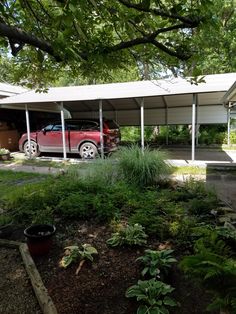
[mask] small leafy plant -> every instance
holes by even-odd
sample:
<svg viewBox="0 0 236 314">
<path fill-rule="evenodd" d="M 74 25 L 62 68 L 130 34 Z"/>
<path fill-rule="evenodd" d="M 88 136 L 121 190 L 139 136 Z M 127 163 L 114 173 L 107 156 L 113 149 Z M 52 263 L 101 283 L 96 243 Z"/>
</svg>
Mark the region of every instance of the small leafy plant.
<svg viewBox="0 0 236 314">
<path fill-rule="evenodd" d="M 143 270 L 142 269 L 142 274 L 144 277 L 147 273 L 148 274 L 153 277 L 157 277 L 160 278 L 160 274 L 162 271 L 166 274 L 167 274 L 173 263 L 177 262 L 177 260 L 172 256 L 173 250 L 167 249 L 169 250 L 162 250 L 158 251 L 154 250 L 147 249 L 149 250 L 145 250 L 145 255 L 138 258 L 137 261 L 141 261 L 144 266 L 145 266 Z"/>
<path fill-rule="evenodd" d="M 10 152 L 8 149 L 4 148 L 0 148 L 0 155 L 9 154 Z"/>
<path fill-rule="evenodd" d="M 61 267 L 66 268 L 72 263 L 77 261 L 77 259 L 80 259 L 80 263 L 79 266 L 76 271 L 76 275 L 78 275 L 78 274 L 81 269 L 83 265 L 86 260 L 91 260 L 89 261 L 93 262 L 93 255 L 94 255 L 98 254 L 97 249 L 92 246 L 89 244 L 83 244 L 81 248 L 75 245 L 76 246 L 71 246 L 65 247 L 65 254 L 61 260 L 59 264 Z"/>
<path fill-rule="evenodd" d="M 172 297 L 167 296 L 175 289 L 169 285 L 164 283 L 165 282 L 158 281 L 154 278 L 146 281 L 139 280 L 137 284 L 132 286 L 127 289 L 126 293 L 126 297 L 136 297 L 138 302 L 139 301 L 145 304 L 140 305 L 137 311 L 137 314 L 169 314 L 167 307 L 173 307 L 178 305 Z"/>
<path fill-rule="evenodd" d="M 139 224 L 135 224 L 133 225 L 129 225 L 120 227 L 120 228 L 117 232 L 113 233 L 111 238 L 107 240 L 107 244 L 113 247 L 120 246 L 125 245 L 123 244 L 130 245 L 141 245 L 139 246 L 146 244 L 147 240 L 147 236 L 145 232 L 143 227 Z"/>
</svg>

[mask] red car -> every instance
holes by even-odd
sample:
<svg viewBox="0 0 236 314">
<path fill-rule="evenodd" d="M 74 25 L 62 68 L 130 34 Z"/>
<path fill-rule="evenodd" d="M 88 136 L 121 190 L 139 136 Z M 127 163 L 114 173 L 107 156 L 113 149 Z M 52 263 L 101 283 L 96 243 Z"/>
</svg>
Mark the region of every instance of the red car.
<svg viewBox="0 0 236 314">
<path fill-rule="evenodd" d="M 93 159 L 100 151 L 100 132 L 99 121 L 91 119 L 92 120 L 65 119 L 65 127 L 66 149 L 67 153 L 79 153 L 82 158 Z M 62 127 L 61 122 L 57 121 L 48 125 L 39 131 L 33 132 L 30 133 L 31 143 L 31 155 L 34 157 L 39 156 L 41 152 L 63 152 L 62 135 Z M 103 129 L 104 151 L 105 153 L 109 153 L 117 149 L 117 146 L 120 140 L 120 133 L 119 126 L 112 120 L 103 120 Z M 29 155 L 29 145 L 27 136 L 27 132 L 21 136 L 19 143 L 19 149 L 27 155 Z"/>
</svg>

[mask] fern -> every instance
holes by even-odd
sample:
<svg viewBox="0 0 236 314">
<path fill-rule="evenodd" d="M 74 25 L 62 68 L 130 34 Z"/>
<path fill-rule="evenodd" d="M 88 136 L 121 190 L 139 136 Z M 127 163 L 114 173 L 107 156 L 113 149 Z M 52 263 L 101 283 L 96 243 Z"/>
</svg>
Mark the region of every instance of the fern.
<svg viewBox="0 0 236 314">
<path fill-rule="evenodd" d="M 181 262 L 180 266 L 187 275 L 199 281 L 207 290 L 213 294 L 212 303 L 208 306 L 207 310 L 213 310 L 217 309 L 233 311 L 235 314 L 236 282 L 236 262 L 233 258 L 228 258 L 231 252 L 230 250 L 223 241 L 218 239 L 217 234 L 213 233 L 209 238 L 200 238 L 196 243 L 194 248 L 196 253 L 195 255 L 185 257 Z"/>
</svg>

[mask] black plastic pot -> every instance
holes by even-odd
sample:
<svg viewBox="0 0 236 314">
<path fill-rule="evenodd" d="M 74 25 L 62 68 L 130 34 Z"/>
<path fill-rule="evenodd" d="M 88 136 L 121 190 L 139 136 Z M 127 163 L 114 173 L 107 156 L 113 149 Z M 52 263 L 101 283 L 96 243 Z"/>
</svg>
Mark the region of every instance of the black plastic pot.
<svg viewBox="0 0 236 314">
<path fill-rule="evenodd" d="M 39 224 L 37 225 L 33 225 L 29 227 L 24 230 L 24 235 L 26 236 L 27 240 L 27 244 L 31 255 L 38 256 L 47 254 L 52 246 L 52 236 L 55 234 L 56 228 L 54 225 L 44 224 Z"/>
</svg>

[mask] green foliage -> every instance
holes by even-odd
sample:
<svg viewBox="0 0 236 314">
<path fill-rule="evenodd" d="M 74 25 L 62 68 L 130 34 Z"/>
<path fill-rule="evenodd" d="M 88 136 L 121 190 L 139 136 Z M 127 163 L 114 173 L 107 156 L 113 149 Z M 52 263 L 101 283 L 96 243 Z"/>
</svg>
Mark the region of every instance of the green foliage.
<svg viewBox="0 0 236 314">
<path fill-rule="evenodd" d="M 157 182 L 163 179 L 163 177 L 170 173 L 170 166 L 167 165 L 164 160 L 166 157 L 164 153 L 159 151 L 152 151 L 148 148 L 145 148 L 143 152 L 142 149 L 135 145 L 129 147 L 125 147 L 121 148 L 117 154 L 118 162 L 118 166 L 123 176 L 126 181 L 139 187 L 145 187 L 157 184 Z"/>
<path fill-rule="evenodd" d="M 145 232 L 143 227 L 139 224 L 135 224 L 133 225 L 121 226 L 121 227 L 117 232 L 113 233 L 111 238 L 107 240 L 107 244 L 113 247 L 125 245 L 133 246 L 131 245 L 145 245 L 147 241 L 147 236 Z"/>
<path fill-rule="evenodd" d="M 144 276 L 147 274 L 153 277 L 160 277 L 160 275 L 163 271 L 166 275 L 167 274 L 173 263 L 177 262 L 177 260 L 172 256 L 173 250 L 163 250 L 159 251 L 153 250 L 147 249 L 149 250 L 145 250 L 145 255 L 138 258 L 137 261 L 141 261 L 141 263 L 145 266 L 143 270 L 142 271 L 142 275 Z"/>
<path fill-rule="evenodd" d="M 190 215 L 201 216 L 209 216 L 213 217 L 211 213 L 211 211 L 217 208 L 218 202 L 216 198 L 214 197 L 211 198 L 203 199 L 192 198 L 194 199 L 189 200 L 188 205 L 188 210 L 190 214 Z"/>
<path fill-rule="evenodd" d="M 72 263 L 76 261 L 77 261 L 78 258 L 80 258 L 80 260 L 85 260 L 87 259 L 93 262 L 93 255 L 94 255 L 98 254 L 97 249 L 92 246 L 89 244 L 83 244 L 81 247 L 81 248 L 78 246 L 71 246 L 65 247 L 65 256 L 62 258 L 60 262 L 60 266 L 66 268 Z"/>
<path fill-rule="evenodd" d="M 184 125 L 180 125 L 176 126 L 160 126 L 159 128 L 159 132 L 156 136 L 154 140 L 157 144 L 166 144 L 166 140 L 168 137 L 168 144 L 185 144 L 185 145 L 190 143 L 191 135 L 189 131 L 188 126 Z"/>
<path fill-rule="evenodd" d="M 17 81 L 30 87 L 37 87 L 42 88 L 45 82 L 56 80 L 67 72 L 66 77 L 70 76 L 75 81 L 79 76 L 86 77 L 91 81 L 95 79 L 120 75 L 118 70 L 122 69 L 127 72 L 138 72 L 132 69 L 141 64 L 140 68 L 145 73 L 143 64 L 148 65 L 151 73 L 162 72 L 165 67 L 183 69 L 186 63 L 192 68 L 194 59 L 188 58 L 193 54 L 197 54 L 200 59 L 203 52 L 196 49 L 196 45 L 202 49 L 207 49 L 210 42 L 215 48 L 215 42 L 219 40 L 218 32 L 222 18 L 218 14 L 219 7 L 210 1 L 201 1 L 181 3 L 174 3 L 170 0 L 164 2 L 150 1 L 135 2 L 130 4 L 122 1 L 105 0 L 101 3 L 94 1 L 65 2 L 59 1 L 32 1 L 29 6 L 19 1 L 9 1 L 5 0 L 0 3 L 0 11 L 4 17 L 3 22 L 15 35 L 14 40 L 23 44 L 18 47 L 17 51 L 13 51 L 15 58 L 7 59 L 13 65 L 14 75 L 8 75 L 12 80 Z M 9 45 L 6 32 L 2 32 L 0 43 L 1 49 L 7 53 Z M 208 24 L 212 25 L 213 39 L 206 40 L 201 31 L 205 29 Z M 221 34 L 224 41 L 231 45 L 232 34 Z M 25 33 L 24 37 L 18 35 L 17 28 Z M 197 27 L 199 31 L 189 31 Z M 183 25 L 188 30 L 183 32 Z M 222 46 L 222 52 L 226 49 Z"/>
<path fill-rule="evenodd" d="M 205 288 L 213 294 L 213 298 L 212 302 L 208 307 L 209 310 L 213 310 L 217 309 L 235 311 L 236 281 L 236 261 L 229 257 L 231 253 L 230 249 L 226 246 L 225 242 L 219 239 L 217 233 L 208 229 L 204 230 L 205 236 L 197 240 L 194 249 L 196 254 L 194 255 L 184 257 L 180 264 L 180 266 L 188 276 L 193 278 L 202 284 L 204 288 Z"/>
<path fill-rule="evenodd" d="M 137 284 L 138 285 L 134 285 L 127 289 L 126 293 L 126 297 L 136 297 L 138 302 L 139 301 L 145 304 L 140 305 L 137 311 L 137 314 L 169 314 L 168 307 L 173 307 L 178 305 L 173 298 L 168 295 L 175 289 L 170 286 L 160 281 L 156 281 L 154 278 L 147 281 L 143 281 L 139 280 Z"/>
<path fill-rule="evenodd" d="M 146 233 L 157 236 L 161 241 L 169 237 L 169 223 L 172 219 L 176 212 L 181 211 L 178 205 L 170 201 L 170 190 L 165 190 L 161 192 L 151 190 L 145 192 L 140 195 L 137 206 L 134 211 L 131 215 L 129 219 L 129 223 L 138 223 L 145 227 Z"/>
</svg>

